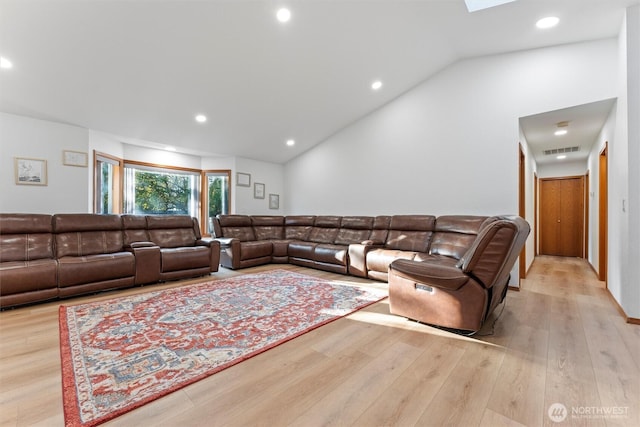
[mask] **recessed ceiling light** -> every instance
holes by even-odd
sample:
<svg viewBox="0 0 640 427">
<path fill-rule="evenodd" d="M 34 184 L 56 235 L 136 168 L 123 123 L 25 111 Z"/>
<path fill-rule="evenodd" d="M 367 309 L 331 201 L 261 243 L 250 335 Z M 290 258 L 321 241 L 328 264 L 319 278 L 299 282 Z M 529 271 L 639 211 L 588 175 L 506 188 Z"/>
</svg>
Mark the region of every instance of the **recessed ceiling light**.
<svg viewBox="0 0 640 427">
<path fill-rule="evenodd" d="M 195 120 L 200 123 L 203 123 L 207 121 L 207 117 L 204 115 L 200 114 L 195 116 Z"/>
<path fill-rule="evenodd" d="M 284 23 L 289 21 L 291 17 L 291 13 L 289 9 L 285 8 L 282 8 L 277 11 L 276 16 L 279 22 L 280 22 Z"/>
<path fill-rule="evenodd" d="M 559 160 L 565 159 L 567 156 L 565 155 L 558 155 L 556 158 Z"/>
<path fill-rule="evenodd" d="M 537 28 L 542 29 L 546 29 L 551 28 L 555 26 L 559 23 L 559 18 L 554 16 L 549 16 L 551 17 L 546 17 L 541 19 L 537 21 L 536 26 Z"/>
<path fill-rule="evenodd" d="M 0 68 L 5 69 L 11 69 L 13 66 L 12 62 L 6 58 L 4 57 L 0 57 Z"/>
<path fill-rule="evenodd" d="M 371 86 L 373 90 L 377 90 L 381 88 L 382 86 L 382 82 L 378 80 L 378 81 L 373 82 Z"/>
<path fill-rule="evenodd" d="M 561 130 L 556 130 L 554 133 L 554 135 L 559 136 L 565 135 L 569 132 L 565 129 L 559 129 Z"/>
<path fill-rule="evenodd" d="M 286 145 L 289 146 L 294 146 L 295 144 L 295 140 L 291 139 L 290 139 L 286 141 Z"/>
</svg>

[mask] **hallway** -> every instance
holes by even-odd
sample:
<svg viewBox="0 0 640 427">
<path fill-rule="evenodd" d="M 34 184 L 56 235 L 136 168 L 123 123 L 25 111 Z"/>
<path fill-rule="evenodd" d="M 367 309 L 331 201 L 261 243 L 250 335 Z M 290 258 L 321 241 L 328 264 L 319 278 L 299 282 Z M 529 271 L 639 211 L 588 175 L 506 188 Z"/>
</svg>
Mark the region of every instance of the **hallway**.
<svg viewBox="0 0 640 427">
<path fill-rule="evenodd" d="M 640 425 L 640 326 L 626 323 L 605 287 L 605 283 L 598 280 L 595 273 L 584 259 L 547 256 L 537 256 L 526 278 L 522 280 L 521 292 L 510 292 L 503 317 L 497 324 L 504 328 L 538 328 L 538 332 L 528 334 L 532 339 L 537 338 L 542 346 L 547 348 L 545 396 L 544 408 L 548 408 L 555 403 L 562 403 L 567 408 L 570 418 L 572 410 L 578 413 L 571 423 L 579 425 Z M 524 338 L 527 334 L 515 331 L 504 335 Z M 597 414 L 598 411 L 621 412 L 617 416 Z M 544 417 L 545 425 L 554 425 L 550 418 Z"/>
</svg>

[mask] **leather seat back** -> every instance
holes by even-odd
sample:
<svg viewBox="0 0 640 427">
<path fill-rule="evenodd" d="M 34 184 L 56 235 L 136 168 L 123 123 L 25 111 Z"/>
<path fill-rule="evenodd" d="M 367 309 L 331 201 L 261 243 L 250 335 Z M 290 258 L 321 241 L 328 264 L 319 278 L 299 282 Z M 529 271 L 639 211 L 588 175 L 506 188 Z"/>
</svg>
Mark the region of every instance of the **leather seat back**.
<svg viewBox="0 0 640 427">
<path fill-rule="evenodd" d="M 200 237 L 199 228 L 197 224 L 197 220 L 187 215 L 151 215 L 146 217 L 149 240 L 162 248 L 173 248 L 195 246 L 197 241 Z"/>
<path fill-rule="evenodd" d="M 436 217 L 431 215 L 396 215 L 391 217 L 388 234 L 385 244 L 385 248 L 399 250 L 421 252 L 428 252 L 432 236 L 435 229 Z"/>
<path fill-rule="evenodd" d="M 123 251 L 123 228 L 121 216 L 117 215 L 73 214 L 54 214 L 53 219 L 53 230 L 55 234 L 55 246 L 56 258 L 68 256 L 86 256 L 100 254 L 109 254 Z"/>
<path fill-rule="evenodd" d="M 473 244 L 465 254 L 458 262 L 458 266 L 467 274 L 471 275 L 481 282 L 484 287 L 489 288 L 497 284 L 506 283 L 512 268 L 524 245 L 530 231 L 530 226 L 525 220 L 518 216 L 495 216 L 487 219 Z"/>
<path fill-rule="evenodd" d="M 214 222 L 215 237 L 235 238 L 243 242 L 256 240 L 251 218 L 246 215 L 219 215 Z"/>
<path fill-rule="evenodd" d="M 257 240 L 280 240 L 284 239 L 284 216 L 252 216 L 251 220 L 255 236 Z"/>
<path fill-rule="evenodd" d="M 374 218 L 365 216 L 344 216 L 342 219 L 340 228 L 334 242 L 335 244 L 344 245 L 348 245 L 352 243 L 360 243 L 369 239 L 373 228 Z"/>
<path fill-rule="evenodd" d="M 454 258 L 458 260 L 464 255 L 475 240 L 478 233 L 487 218 L 483 216 L 471 216 L 454 215 L 450 216 L 441 216 L 436 219 L 435 232 L 431 241 L 430 254 L 435 255 L 442 255 Z"/>
<path fill-rule="evenodd" d="M 290 240 L 300 240 L 304 241 L 308 240 L 309 235 L 314 224 L 315 216 L 287 216 L 285 219 L 285 239 Z"/>
<path fill-rule="evenodd" d="M 341 221 L 341 216 L 318 216 L 315 218 L 314 225 L 309 236 L 308 241 L 318 243 L 334 243 L 340 227 Z"/>
<path fill-rule="evenodd" d="M 23 261 L 29 261 L 41 259 L 52 259 L 54 256 L 54 240 L 52 232 L 52 216 L 45 214 L 0 214 L 0 262 Z"/>
</svg>

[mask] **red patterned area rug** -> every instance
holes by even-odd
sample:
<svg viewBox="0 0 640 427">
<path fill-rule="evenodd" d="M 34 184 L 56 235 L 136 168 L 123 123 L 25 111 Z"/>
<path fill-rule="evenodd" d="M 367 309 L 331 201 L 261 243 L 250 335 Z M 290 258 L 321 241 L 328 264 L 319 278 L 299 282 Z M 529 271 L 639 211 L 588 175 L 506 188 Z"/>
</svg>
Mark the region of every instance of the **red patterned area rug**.
<svg viewBox="0 0 640 427">
<path fill-rule="evenodd" d="M 64 412 L 66 425 L 77 426 L 97 425 L 188 385 L 382 299 L 386 296 L 386 292 L 341 284 L 282 270 L 247 275 L 93 303 L 60 307 L 60 332 Z"/>
</svg>

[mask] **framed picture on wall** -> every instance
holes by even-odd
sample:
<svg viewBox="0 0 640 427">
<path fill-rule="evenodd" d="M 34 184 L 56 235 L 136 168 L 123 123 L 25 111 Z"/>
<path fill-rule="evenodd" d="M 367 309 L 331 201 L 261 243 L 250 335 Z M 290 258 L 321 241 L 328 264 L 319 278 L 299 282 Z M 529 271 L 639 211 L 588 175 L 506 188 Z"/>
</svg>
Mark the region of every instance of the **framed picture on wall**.
<svg viewBox="0 0 640 427">
<path fill-rule="evenodd" d="M 237 175 L 237 185 L 240 186 L 246 187 L 250 187 L 251 181 L 251 175 L 246 173 L 242 173 L 238 172 Z"/>
<path fill-rule="evenodd" d="M 254 183 L 254 198 L 259 199 L 264 199 L 265 197 L 265 184 L 261 183 Z"/>
<path fill-rule="evenodd" d="M 43 159 L 19 157 L 15 157 L 14 161 L 15 183 L 21 185 L 47 185 L 47 161 Z"/>
<path fill-rule="evenodd" d="M 86 152 L 81 152 L 69 150 L 63 150 L 63 164 L 70 166 L 87 167 L 88 163 L 88 157 Z"/>
<path fill-rule="evenodd" d="M 277 194 L 269 194 L 269 209 L 279 209 L 279 195 Z"/>
</svg>

